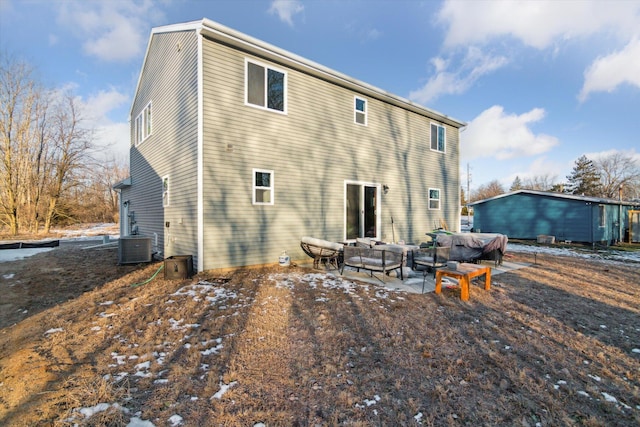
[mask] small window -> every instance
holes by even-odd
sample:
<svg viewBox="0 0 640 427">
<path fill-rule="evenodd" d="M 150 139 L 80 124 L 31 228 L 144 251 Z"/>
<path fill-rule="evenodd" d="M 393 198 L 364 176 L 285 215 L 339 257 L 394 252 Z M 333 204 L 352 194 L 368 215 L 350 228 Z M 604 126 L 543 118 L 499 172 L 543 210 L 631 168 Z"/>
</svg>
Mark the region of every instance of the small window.
<svg viewBox="0 0 640 427">
<path fill-rule="evenodd" d="M 274 205 L 274 175 L 273 171 L 267 170 L 253 169 L 253 198 L 252 203 L 255 205 Z"/>
<path fill-rule="evenodd" d="M 431 150 L 442 152 L 445 152 L 446 144 L 445 145 L 446 137 L 446 131 L 444 126 L 435 124 L 432 123 L 430 127 L 431 137 L 430 135 L 431 141 Z"/>
<path fill-rule="evenodd" d="M 286 73 L 275 69 L 246 60 L 246 85 L 245 89 L 246 95 L 245 101 L 247 104 L 274 111 L 286 112 Z"/>
<path fill-rule="evenodd" d="M 170 206 L 170 191 L 169 176 L 165 176 L 162 180 L 163 190 L 162 197 L 163 203 L 163 207 L 166 207 Z"/>
<path fill-rule="evenodd" d="M 138 145 L 151 135 L 152 131 L 152 118 L 151 101 L 135 119 L 135 145 Z"/>
<path fill-rule="evenodd" d="M 356 97 L 354 99 L 354 110 L 355 118 L 354 116 L 355 123 L 367 126 L 367 102 L 364 98 Z"/>
<path fill-rule="evenodd" d="M 438 189 L 429 188 L 428 192 L 429 194 L 429 210 L 440 210 L 440 190 Z"/>
</svg>

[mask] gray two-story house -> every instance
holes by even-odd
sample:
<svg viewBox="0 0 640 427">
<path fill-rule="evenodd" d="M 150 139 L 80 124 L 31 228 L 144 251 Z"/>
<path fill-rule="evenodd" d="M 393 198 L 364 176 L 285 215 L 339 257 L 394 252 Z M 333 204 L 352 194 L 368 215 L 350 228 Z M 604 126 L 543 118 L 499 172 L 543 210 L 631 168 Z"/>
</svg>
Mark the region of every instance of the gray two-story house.
<svg viewBox="0 0 640 427">
<path fill-rule="evenodd" d="M 443 223 L 459 225 L 459 129 L 466 124 L 209 20 L 205 20 L 161 27 L 152 30 L 131 110 L 130 178 L 117 185 L 121 193 L 121 236 L 136 234 L 150 237 L 159 256 L 193 255 L 197 271 L 221 268 L 277 263 L 279 255 L 286 250 L 293 260 L 304 258 L 299 239 L 306 235 L 339 242 L 353 241 L 358 237 L 370 237 L 384 241 L 424 241 L 426 232 Z"/>
</svg>

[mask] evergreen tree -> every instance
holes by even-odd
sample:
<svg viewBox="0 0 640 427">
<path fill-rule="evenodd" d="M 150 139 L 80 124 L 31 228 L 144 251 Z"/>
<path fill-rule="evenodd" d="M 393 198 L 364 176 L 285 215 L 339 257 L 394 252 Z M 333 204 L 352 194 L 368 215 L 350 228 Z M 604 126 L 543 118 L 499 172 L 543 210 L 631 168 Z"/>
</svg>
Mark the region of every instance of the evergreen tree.
<svg viewBox="0 0 640 427">
<path fill-rule="evenodd" d="M 576 160 L 571 174 L 567 176 L 567 191 L 569 194 L 590 196 L 601 196 L 601 185 L 600 174 L 595 164 L 584 155 Z"/>
<path fill-rule="evenodd" d="M 523 186 L 519 176 L 516 176 L 509 190 L 511 192 L 523 189 Z"/>
</svg>

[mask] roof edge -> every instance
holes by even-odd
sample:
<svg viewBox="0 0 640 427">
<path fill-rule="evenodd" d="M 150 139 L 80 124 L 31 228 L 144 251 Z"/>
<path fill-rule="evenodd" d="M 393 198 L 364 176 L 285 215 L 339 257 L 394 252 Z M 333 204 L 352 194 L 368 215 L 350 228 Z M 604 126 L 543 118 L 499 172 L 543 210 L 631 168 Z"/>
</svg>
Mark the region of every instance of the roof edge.
<svg viewBox="0 0 640 427">
<path fill-rule="evenodd" d="M 502 194 L 470 203 L 467 205 L 471 206 L 506 197 L 518 194 L 528 194 L 549 197 L 582 201 L 596 203 L 601 203 L 621 205 L 637 206 L 638 204 L 631 201 L 618 200 L 601 197 L 585 196 L 553 192 L 522 189 Z"/>
</svg>

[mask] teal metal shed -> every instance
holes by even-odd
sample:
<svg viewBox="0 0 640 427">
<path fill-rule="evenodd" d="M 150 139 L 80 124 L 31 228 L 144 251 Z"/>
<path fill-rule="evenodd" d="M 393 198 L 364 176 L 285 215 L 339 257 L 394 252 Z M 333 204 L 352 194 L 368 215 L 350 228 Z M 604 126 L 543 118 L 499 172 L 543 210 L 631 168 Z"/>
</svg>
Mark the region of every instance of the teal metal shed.
<svg viewBox="0 0 640 427">
<path fill-rule="evenodd" d="M 474 232 L 502 233 L 513 239 L 535 239 L 541 235 L 555 236 L 556 241 L 568 241 L 609 244 L 623 240 L 628 236 L 629 211 L 637 208 L 640 204 L 610 199 L 528 190 L 519 190 L 469 204 L 474 208 Z"/>
</svg>

